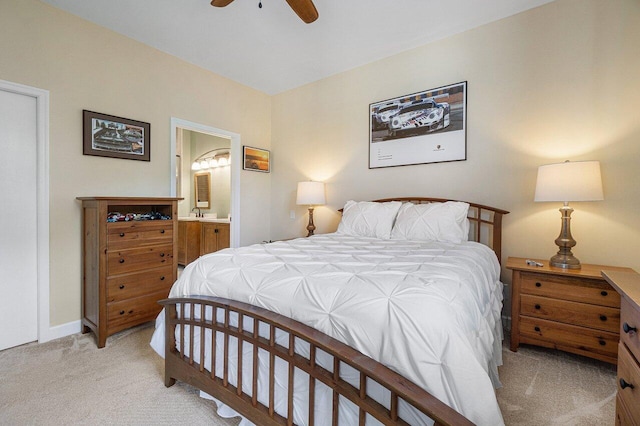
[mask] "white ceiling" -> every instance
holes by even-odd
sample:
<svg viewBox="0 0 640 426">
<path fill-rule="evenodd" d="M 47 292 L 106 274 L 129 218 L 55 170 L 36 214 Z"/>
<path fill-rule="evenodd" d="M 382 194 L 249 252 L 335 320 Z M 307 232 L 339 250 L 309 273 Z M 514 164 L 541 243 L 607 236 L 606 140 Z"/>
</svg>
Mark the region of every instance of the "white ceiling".
<svg viewBox="0 0 640 426">
<path fill-rule="evenodd" d="M 289 7 L 285 0 L 262 0 L 263 7 L 258 9 L 258 0 L 237 0 L 224 8 L 211 7 L 208 0 L 41 0 L 47 3 L 238 82 L 270 94 L 276 94 L 392 55 L 553 1 L 543 0 L 313 0 L 320 16 L 313 24 L 304 24 Z"/>
</svg>

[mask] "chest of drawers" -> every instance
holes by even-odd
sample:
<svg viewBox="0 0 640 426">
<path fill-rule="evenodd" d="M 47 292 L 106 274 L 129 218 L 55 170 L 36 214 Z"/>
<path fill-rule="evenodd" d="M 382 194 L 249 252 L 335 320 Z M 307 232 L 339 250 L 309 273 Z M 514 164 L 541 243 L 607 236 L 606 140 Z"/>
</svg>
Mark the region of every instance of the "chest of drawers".
<svg viewBox="0 0 640 426">
<path fill-rule="evenodd" d="M 618 371 L 617 375 L 618 387 L 616 402 L 616 425 L 640 425 L 640 337 L 638 333 L 640 329 L 640 274 L 633 272 L 627 272 L 604 270 L 602 276 L 621 294 L 621 311 L 620 342 L 618 348 Z"/>
<path fill-rule="evenodd" d="M 177 217 L 177 198 L 92 197 L 78 197 L 82 201 L 83 217 L 83 259 L 82 332 L 94 331 L 98 347 L 104 347 L 108 336 L 122 330 L 154 319 L 161 309 L 157 301 L 167 297 L 170 288 L 177 277 Z M 117 212 L 124 216 L 148 218 L 152 213 L 156 219 L 107 222 L 108 214 Z"/>
<path fill-rule="evenodd" d="M 529 266 L 524 258 L 508 258 L 507 268 L 512 270 L 512 320 L 510 349 L 515 352 L 521 343 L 550 347 L 616 364 L 617 360 L 620 320 L 620 296 L 600 274 L 603 269 L 612 269 L 624 271 L 632 271 L 627 268 L 583 264 L 580 270 L 567 270 L 548 266 L 548 262 L 542 261 L 543 267 Z"/>
</svg>

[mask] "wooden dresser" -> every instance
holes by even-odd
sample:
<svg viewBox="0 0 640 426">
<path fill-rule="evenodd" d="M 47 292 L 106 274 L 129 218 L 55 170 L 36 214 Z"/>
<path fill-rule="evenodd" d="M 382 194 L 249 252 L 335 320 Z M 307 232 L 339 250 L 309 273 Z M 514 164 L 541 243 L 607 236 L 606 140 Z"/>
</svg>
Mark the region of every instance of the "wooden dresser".
<svg viewBox="0 0 640 426">
<path fill-rule="evenodd" d="M 536 260 L 545 266 L 540 267 L 527 265 L 526 259 L 509 257 L 506 267 L 512 271 L 512 316 L 510 349 L 515 352 L 522 343 L 554 348 L 616 364 L 617 360 L 617 347 L 619 339 L 620 315 L 620 296 L 601 276 L 601 270 L 633 271 L 628 268 L 583 264 L 581 269 L 574 270 L 550 267 L 548 260 Z"/>
<path fill-rule="evenodd" d="M 98 347 L 104 347 L 108 336 L 122 330 L 154 319 L 162 308 L 157 301 L 167 297 L 170 288 L 177 278 L 177 228 L 177 198 L 93 197 L 77 197 L 82 201 L 83 219 L 83 275 L 82 298 L 82 333 L 91 330 L 95 333 Z M 129 220 L 124 221 L 108 222 L 109 215 L 116 212 Z"/>
<path fill-rule="evenodd" d="M 618 388 L 616 403 L 616 425 L 640 425 L 640 337 L 638 333 L 640 329 L 640 274 L 633 272 L 628 272 L 605 270 L 602 275 L 619 293 L 621 297 L 621 312 L 620 341 L 618 349 L 618 370 L 617 374 Z"/>
</svg>

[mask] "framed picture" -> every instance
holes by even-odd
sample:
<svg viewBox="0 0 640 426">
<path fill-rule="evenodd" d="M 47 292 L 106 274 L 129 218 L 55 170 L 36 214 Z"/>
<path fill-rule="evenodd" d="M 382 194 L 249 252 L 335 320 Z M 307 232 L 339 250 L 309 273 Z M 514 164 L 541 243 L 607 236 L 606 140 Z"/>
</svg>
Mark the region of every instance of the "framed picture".
<svg viewBox="0 0 640 426">
<path fill-rule="evenodd" d="M 145 161 L 150 161 L 150 124 L 144 122 L 83 110 L 83 154 L 88 155 L 118 158 Z"/>
<path fill-rule="evenodd" d="M 374 168 L 466 160 L 466 129 L 467 81 L 453 84 L 370 104 L 369 147 L 369 169 Z"/>
<path fill-rule="evenodd" d="M 246 170 L 268 173 L 270 172 L 270 151 L 258 148 L 251 147 L 247 146 L 243 146 L 243 169 Z"/>
</svg>

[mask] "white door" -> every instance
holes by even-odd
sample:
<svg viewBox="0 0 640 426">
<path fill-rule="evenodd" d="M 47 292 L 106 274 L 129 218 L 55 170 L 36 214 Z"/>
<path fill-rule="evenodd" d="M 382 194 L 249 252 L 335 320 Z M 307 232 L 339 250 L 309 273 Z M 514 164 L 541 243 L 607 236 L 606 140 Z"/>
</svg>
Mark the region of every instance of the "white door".
<svg viewBox="0 0 640 426">
<path fill-rule="evenodd" d="M 38 340 L 37 264 L 37 177 L 36 173 L 37 161 L 37 121 L 36 98 L 0 89 L 0 204 L 2 208 L 2 220 L 0 220 L 0 350 Z"/>
</svg>

